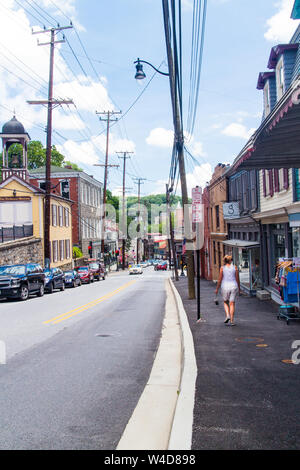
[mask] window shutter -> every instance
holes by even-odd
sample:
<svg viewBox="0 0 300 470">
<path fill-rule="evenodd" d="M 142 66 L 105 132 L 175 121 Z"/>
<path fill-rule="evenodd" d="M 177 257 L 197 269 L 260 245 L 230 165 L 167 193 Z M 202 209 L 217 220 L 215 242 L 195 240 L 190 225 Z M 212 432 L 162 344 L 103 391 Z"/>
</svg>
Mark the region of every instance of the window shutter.
<svg viewBox="0 0 300 470">
<path fill-rule="evenodd" d="M 279 187 L 279 171 L 278 169 L 274 169 L 274 182 L 275 192 L 279 192 L 280 188 Z"/>
<path fill-rule="evenodd" d="M 250 186 L 251 190 L 250 192 L 251 196 L 250 201 L 250 209 L 252 210 L 256 210 L 257 208 L 257 196 L 256 177 L 256 170 L 252 170 L 250 173 Z"/>
<path fill-rule="evenodd" d="M 265 198 L 267 194 L 266 193 L 266 170 L 261 170 L 264 172 L 262 173 L 263 179 L 263 194 Z"/>
<path fill-rule="evenodd" d="M 289 175 L 288 171 L 290 171 L 286 168 L 284 168 L 283 171 L 284 187 L 284 189 L 288 189 L 289 185 Z"/>
<path fill-rule="evenodd" d="M 271 198 L 274 194 L 274 190 L 273 177 L 273 170 L 268 170 L 269 184 L 269 191 Z"/>
</svg>

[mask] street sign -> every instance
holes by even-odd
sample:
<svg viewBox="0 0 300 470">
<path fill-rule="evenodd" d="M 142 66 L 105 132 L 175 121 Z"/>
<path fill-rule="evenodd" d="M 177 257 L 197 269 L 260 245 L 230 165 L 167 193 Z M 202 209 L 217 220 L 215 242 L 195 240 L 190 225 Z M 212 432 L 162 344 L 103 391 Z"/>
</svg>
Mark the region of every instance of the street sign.
<svg viewBox="0 0 300 470">
<path fill-rule="evenodd" d="M 224 203 L 223 206 L 223 216 L 225 220 L 235 219 L 240 218 L 239 202 L 232 202 L 228 203 Z"/>
<path fill-rule="evenodd" d="M 199 223 L 203 221 L 202 202 L 202 189 L 198 186 L 192 189 L 192 222 L 197 223 Z"/>
</svg>

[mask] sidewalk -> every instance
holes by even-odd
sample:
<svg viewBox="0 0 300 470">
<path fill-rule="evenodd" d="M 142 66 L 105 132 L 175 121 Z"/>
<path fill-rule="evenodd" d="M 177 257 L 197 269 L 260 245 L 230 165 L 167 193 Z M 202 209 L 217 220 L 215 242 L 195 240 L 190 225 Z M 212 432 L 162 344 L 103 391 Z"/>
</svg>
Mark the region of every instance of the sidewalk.
<svg viewBox="0 0 300 470">
<path fill-rule="evenodd" d="M 193 337 L 198 373 L 196 385 L 192 442 L 192 449 L 232 449 L 236 450 L 249 449 L 300 449 L 300 366 L 290 362 L 292 355 L 296 350 L 292 348 L 292 343 L 296 340 L 300 341 L 300 322 L 292 321 L 287 325 L 285 321 L 277 319 L 278 306 L 271 301 L 259 301 L 258 299 L 242 296 L 237 299 L 235 326 L 228 326 L 223 323 L 225 317 L 222 300 L 219 296 L 220 305 L 216 306 L 214 302 L 215 285 L 211 282 L 201 280 L 201 316 L 204 321 L 197 323 L 197 309 L 195 300 L 188 300 L 187 278 L 181 277 L 178 282 L 173 281 L 183 301 Z"/>
</svg>

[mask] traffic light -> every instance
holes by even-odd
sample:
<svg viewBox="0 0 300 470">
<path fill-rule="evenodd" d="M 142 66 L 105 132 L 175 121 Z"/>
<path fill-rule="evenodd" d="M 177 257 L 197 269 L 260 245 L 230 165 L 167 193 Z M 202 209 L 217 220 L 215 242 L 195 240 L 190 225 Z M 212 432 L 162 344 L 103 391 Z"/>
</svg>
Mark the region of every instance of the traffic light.
<svg viewBox="0 0 300 470">
<path fill-rule="evenodd" d="M 91 240 L 89 243 L 88 250 L 89 256 L 92 257 L 93 251 L 93 243 Z"/>
<path fill-rule="evenodd" d="M 116 250 L 115 253 L 116 256 L 119 256 L 119 250 Z"/>
</svg>

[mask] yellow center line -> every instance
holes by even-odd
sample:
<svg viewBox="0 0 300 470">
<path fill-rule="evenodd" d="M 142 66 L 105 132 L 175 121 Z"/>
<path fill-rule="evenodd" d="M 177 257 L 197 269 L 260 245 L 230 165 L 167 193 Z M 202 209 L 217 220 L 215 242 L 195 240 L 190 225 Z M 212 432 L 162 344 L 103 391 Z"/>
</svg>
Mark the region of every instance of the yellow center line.
<svg viewBox="0 0 300 470">
<path fill-rule="evenodd" d="M 98 304 L 99 303 L 112 297 L 127 287 L 128 287 L 138 281 L 134 280 L 127 283 L 115 290 L 99 298 L 88 303 L 78 307 L 74 309 L 59 315 L 49 320 L 43 322 L 43 324 L 48 324 L 50 323 L 55 324 L 59 323 L 80 313 Z"/>
</svg>

